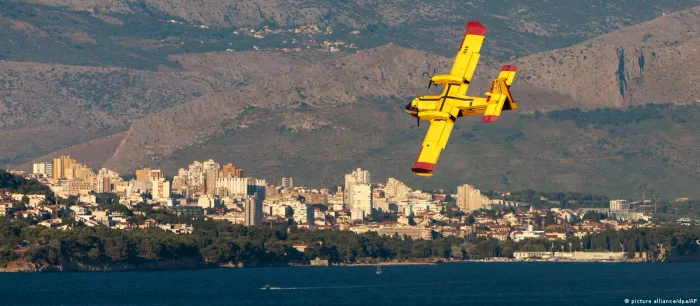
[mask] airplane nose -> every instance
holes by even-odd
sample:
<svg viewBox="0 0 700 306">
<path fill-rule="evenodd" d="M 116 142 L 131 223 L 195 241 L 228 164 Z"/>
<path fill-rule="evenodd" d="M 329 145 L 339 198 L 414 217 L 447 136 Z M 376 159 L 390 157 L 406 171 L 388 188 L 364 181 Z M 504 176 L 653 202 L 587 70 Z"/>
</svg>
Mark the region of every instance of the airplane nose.
<svg viewBox="0 0 700 306">
<path fill-rule="evenodd" d="M 417 113 L 417 109 L 412 106 L 412 103 L 408 103 L 405 107 L 405 109 L 409 114 L 414 115 Z"/>
</svg>

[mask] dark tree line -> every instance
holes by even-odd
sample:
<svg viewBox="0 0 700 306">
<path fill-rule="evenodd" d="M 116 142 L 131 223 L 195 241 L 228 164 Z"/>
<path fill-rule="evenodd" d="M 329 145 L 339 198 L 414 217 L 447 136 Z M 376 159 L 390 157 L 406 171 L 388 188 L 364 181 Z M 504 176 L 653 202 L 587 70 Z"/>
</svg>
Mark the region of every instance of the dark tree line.
<svg viewBox="0 0 700 306">
<path fill-rule="evenodd" d="M 347 263 L 449 258 L 464 259 L 481 259 L 493 257 L 512 257 L 515 251 L 624 251 L 633 256 L 635 252 L 648 252 L 653 255 L 664 253 L 673 260 L 700 260 L 700 227 L 669 226 L 657 228 L 639 228 L 623 231 L 610 230 L 581 238 L 571 237 L 565 240 L 528 239 L 520 242 L 504 241 L 470 235 L 463 237 L 436 237 L 432 240 L 413 239 L 399 236 L 380 236 L 374 232 L 359 234 L 350 231 L 298 229 L 294 226 L 258 227 L 247 227 L 210 219 L 177 216 L 161 213 L 163 217 L 175 221 L 186 221 L 195 228 L 192 234 L 177 234 L 157 228 L 124 230 L 110 229 L 104 226 L 90 227 L 78 224 L 72 229 L 64 230 L 32 225 L 30 221 L 22 218 L 8 219 L 0 216 L 0 265 L 16 259 L 24 259 L 38 264 L 59 265 L 68 262 L 76 262 L 87 265 L 98 265 L 128 263 L 137 265 L 148 262 L 187 258 L 203 264 L 283 265 L 292 264 L 303 264 L 314 258 L 328 259 L 331 263 Z M 308 246 L 302 253 L 293 247 L 295 242 L 307 242 Z"/>
<path fill-rule="evenodd" d="M 509 196 L 502 196 L 494 191 L 487 191 L 483 194 L 491 198 L 501 198 L 510 201 L 518 201 L 533 204 L 538 207 L 546 206 L 547 207 L 555 206 L 565 208 L 592 207 L 608 207 L 610 199 L 606 196 L 588 193 L 576 192 L 551 192 L 537 191 L 528 189 L 524 190 L 511 192 Z"/>
<path fill-rule="evenodd" d="M 611 108 L 605 108 L 585 111 L 578 108 L 552 111 L 547 113 L 547 117 L 555 120 L 564 121 L 573 121 L 576 126 L 582 128 L 589 125 L 600 126 L 616 126 L 634 124 L 647 120 L 659 120 L 664 118 L 665 111 L 673 107 L 673 104 L 668 103 L 664 104 L 655 104 L 649 103 L 649 104 L 633 106 L 625 109 Z"/>
</svg>

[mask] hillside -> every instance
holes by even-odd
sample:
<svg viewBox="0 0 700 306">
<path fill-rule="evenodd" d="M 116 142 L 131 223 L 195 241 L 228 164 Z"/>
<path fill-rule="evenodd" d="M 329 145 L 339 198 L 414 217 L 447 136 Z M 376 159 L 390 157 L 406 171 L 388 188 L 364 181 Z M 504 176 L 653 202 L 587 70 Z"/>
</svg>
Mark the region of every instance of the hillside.
<svg viewBox="0 0 700 306">
<path fill-rule="evenodd" d="M 518 115 L 508 113 L 496 124 L 484 124 L 477 118 L 467 118 L 458 123 L 432 177 L 420 178 L 411 173 L 410 168 L 419 151 L 427 126 L 416 128 L 414 120 L 401 112 L 400 101 L 370 100 L 328 109 L 308 109 L 292 114 L 255 109 L 245 112 L 248 127 L 228 129 L 192 147 L 176 151 L 169 159 L 153 163 L 171 174 L 195 160 L 211 158 L 221 162 L 232 162 L 246 171 L 247 175 L 260 176 L 274 182 L 285 176 L 292 176 L 302 185 L 331 187 L 342 183 L 343 174 L 356 168 L 371 169 L 373 178 L 382 182 L 391 176 L 418 188 L 455 188 L 458 184 L 469 183 L 483 189 L 508 190 L 529 188 L 537 190 L 572 190 L 605 194 L 611 197 L 636 196 L 638 188 L 645 182 L 666 199 L 681 196 L 698 197 L 697 183 L 700 178 L 700 163 L 696 155 L 696 145 L 700 139 L 697 133 L 700 106 L 653 105 L 623 109 L 609 109 L 587 112 L 557 111 L 546 114 Z M 319 124 L 304 127 L 294 122 L 304 118 L 314 118 Z"/>
<path fill-rule="evenodd" d="M 652 1 L 609 3 L 602 4 L 598 1 L 584 0 L 572 5 L 558 2 L 546 3 L 527 1 L 516 6 L 511 5 L 503 1 L 489 1 L 453 2 L 405 0 L 386 2 L 376 0 L 346 1 L 295 0 L 289 1 L 269 0 L 271 1 L 249 0 L 238 1 L 214 0 L 195 2 L 186 2 L 170 0 L 26 0 L 26 2 L 68 7 L 74 10 L 130 14 L 158 11 L 190 21 L 224 27 L 261 26 L 268 22 L 284 26 L 315 23 L 332 23 L 358 27 L 373 23 L 392 25 L 400 25 L 412 20 L 463 19 L 465 14 L 472 14 L 478 10 L 485 14 L 499 14 L 507 18 L 517 17 L 534 20 L 550 20 L 550 26 L 541 28 L 553 29 L 570 27 L 568 23 L 594 24 L 597 19 L 615 16 L 609 23 L 617 22 L 624 26 L 626 22 L 633 22 L 692 6 L 697 1 Z M 565 16 L 576 20 L 563 20 Z"/>
<path fill-rule="evenodd" d="M 170 54 L 236 50 L 252 50 L 252 45 L 283 48 L 283 41 L 295 36 L 298 41 L 307 35 L 272 35 L 264 39 L 233 35 L 231 29 L 243 29 L 269 27 L 273 29 L 288 29 L 305 25 L 333 26 L 334 35 L 314 35 L 315 39 L 342 40 L 357 44 L 361 48 L 370 48 L 390 43 L 451 57 L 453 40 L 462 34 L 465 21 L 475 19 L 489 25 L 491 37 L 483 54 L 502 61 L 535 53 L 564 47 L 625 27 L 633 25 L 700 4 L 700 0 L 659 0 L 602 2 L 595 0 L 578 1 L 575 5 L 564 1 L 545 2 L 537 1 L 522 1 L 515 5 L 508 1 L 418 1 L 414 0 L 388 1 L 371 0 L 347 1 L 296 0 L 292 1 L 266 0 L 229 1 L 225 0 L 191 1 L 167 0 L 12 0 L 0 6 L 0 13 L 5 21 L 0 31 L 0 38 L 8 42 L 0 47 L 0 57 L 8 60 L 50 62 L 66 64 L 112 66 L 153 69 L 159 65 L 173 66 L 166 58 Z M 350 35 L 351 30 L 360 30 L 359 35 Z"/>
<path fill-rule="evenodd" d="M 0 61 L 0 135 L 4 140 L 0 145 L 0 162 L 12 163 L 61 149 L 68 146 L 126 130 L 134 120 L 186 102 L 208 93 L 228 90 L 237 86 L 244 78 L 243 74 L 230 76 L 226 83 L 203 74 L 183 72 L 155 72 L 118 68 L 104 68 Z"/>
</svg>

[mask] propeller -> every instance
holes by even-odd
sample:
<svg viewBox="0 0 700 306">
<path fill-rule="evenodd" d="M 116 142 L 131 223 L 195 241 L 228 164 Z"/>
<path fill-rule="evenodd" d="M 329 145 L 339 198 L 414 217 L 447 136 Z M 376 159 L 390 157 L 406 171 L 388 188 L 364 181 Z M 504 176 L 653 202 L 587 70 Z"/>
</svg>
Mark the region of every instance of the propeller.
<svg viewBox="0 0 700 306">
<path fill-rule="evenodd" d="M 419 128 L 420 125 L 420 119 L 417 114 L 418 110 L 412 106 L 412 103 L 408 103 L 405 107 L 405 109 L 406 111 L 417 119 L 417 124 Z"/>
<path fill-rule="evenodd" d="M 428 89 L 430 89 L 431 85 L 435 85 L 437 86 L 437 84 L 436 84 L 432 81 L 432 77 L 433 76 L 436 74 L 436 69 L 434 69 L 433 74 L 433 75 L 431 76 L 428 72 L 424 72 L 423 75 L 427 75 L 429 78 L 429 82 Z"/>
</svg>

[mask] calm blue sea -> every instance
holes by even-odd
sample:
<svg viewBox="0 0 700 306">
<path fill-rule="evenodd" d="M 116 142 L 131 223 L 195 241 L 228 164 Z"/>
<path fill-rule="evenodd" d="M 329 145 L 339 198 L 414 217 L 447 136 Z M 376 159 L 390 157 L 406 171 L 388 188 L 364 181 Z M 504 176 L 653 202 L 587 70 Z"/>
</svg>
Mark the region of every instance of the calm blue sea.
<svg viewBox="0 0 700 306">
<path fill-rule="evenodd" d="M 0 305 L 431 305 L 632 305 L 631 300 L 680 299 L 700 299 L 700 263 L 452 263 L 433 266 L 384 266 L 382 275 L 376 275 L 376 267 L 311 267 L 222 269 L 173 271 L 133 272 L 51 273 L 0 274 Z M 271 285 L 272 290 L 261 290 L 267 284 Z"/>
</svg>

